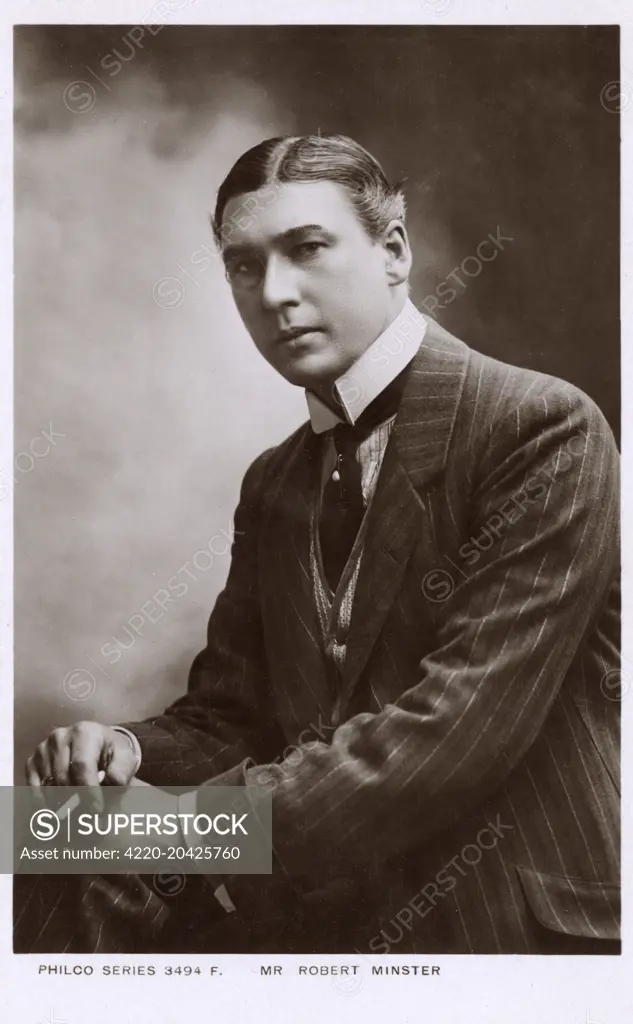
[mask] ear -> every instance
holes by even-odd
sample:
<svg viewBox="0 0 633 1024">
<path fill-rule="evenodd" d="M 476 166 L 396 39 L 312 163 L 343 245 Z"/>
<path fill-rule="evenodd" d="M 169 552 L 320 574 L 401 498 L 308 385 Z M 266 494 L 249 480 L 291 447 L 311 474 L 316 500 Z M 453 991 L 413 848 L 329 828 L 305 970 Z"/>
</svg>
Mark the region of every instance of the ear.
<svg viewBox="0 0 633 1024">
<path fill-rule="evenodd" d="M 385 265 L 390 285 L 398 285 L 406 282 L 410 274 L 412 263 L 412 256 L 407 231 L 402 221 L 394 218 L 387 226 L 382 236 L 382 245 L 385 252 Z"/>
</svg>

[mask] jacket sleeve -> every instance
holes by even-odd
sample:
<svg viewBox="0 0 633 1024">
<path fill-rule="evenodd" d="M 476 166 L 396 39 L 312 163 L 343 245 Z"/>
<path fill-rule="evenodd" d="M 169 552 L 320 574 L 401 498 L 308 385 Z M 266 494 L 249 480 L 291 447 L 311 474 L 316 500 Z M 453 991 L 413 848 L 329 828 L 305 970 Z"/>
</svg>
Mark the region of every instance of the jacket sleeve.
<svg viewBox="0 0 633 1024">
<path fill-rule="evenodd" d="M 376 714 L 358 713 L 335 730 L 330 746 L 316 741 L 301 748 L 302 756 L 277 765 L 236 767 L 217 782 L 256 785 L 262 771 L 272 791 L 274 849 L 284 872 L 302 890 L 328 881 L 328 877 L 358 872 L 368 857 L 390 857 L 428 840 L 434 833 L 473 809 L 507 778 L 538 736 L 576 652 L 601 609 L 618 570 L 618 454 L 610 429 L 596 405 L 580 391 L 560 385 L 551 400 L 506 410 L 480 461 L 472 497 L 473 525 L 482 524 L 503 509 L 513 522 L 440 608 L 435 647 L 420 662 L 418 683 Z M 236 901 L 247 880 L 233 880 Z"/>
<path fill-rule="evenodd" d="M 160 714 L 140 722 L 123 724 L 139 739 L 142 757 L 138 778 L 155 785 L 195 786 L 249 757 L 257 761 L 271 756 L 277 728 L 272 722 L 259 602 L 257 540 L 261 519 L 259 496 L 269 453 L 264 453 L 251 465 L 244 478 L 235 517 L 230 569 L 225 587 L 218 597 L 208 624 L 207 645 L 196 657 L 190 670 L 187 693 Z"/>
</svg>

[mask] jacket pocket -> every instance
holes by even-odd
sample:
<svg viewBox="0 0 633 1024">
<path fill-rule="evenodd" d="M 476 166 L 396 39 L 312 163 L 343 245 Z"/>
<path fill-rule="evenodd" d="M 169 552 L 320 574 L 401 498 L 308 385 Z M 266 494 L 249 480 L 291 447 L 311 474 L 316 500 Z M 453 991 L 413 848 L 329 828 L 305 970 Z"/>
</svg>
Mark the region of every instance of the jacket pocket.
<svg viewBox="0 0 633 1024">
<path fill-rule="evenodd" d="M 590 882 L 583 879 L 535 871 L 521 866 L 516 867 L 527 903 L 538 922 L 546 928 L 561 933 L 584 938 L 618 940 L 620 936 L 620 885 L 613 883 Z"/>
</svg>

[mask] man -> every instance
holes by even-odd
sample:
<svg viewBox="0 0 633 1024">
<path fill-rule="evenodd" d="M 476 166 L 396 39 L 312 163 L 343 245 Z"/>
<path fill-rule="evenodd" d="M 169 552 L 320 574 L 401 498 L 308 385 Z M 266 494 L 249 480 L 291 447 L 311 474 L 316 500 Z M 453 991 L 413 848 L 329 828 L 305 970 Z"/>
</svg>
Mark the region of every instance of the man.
<svg viewBox="0 0 633 1024">
<path fill-rule="evenodd" d="M 210 896 L 197 900 L 196 933 L 208 935 L 198 948 L 285 951 L 594 953 L 619 951 L 618 706 L 610 686 L 617 668 L 619 569 L 617 451 L 606 421 L 589 397 L 565 382 L 482 356 L 419 313 L 407 297 L 411 258 L 402 192 L 389 184 L 376 160 L 349 138 L 335 135 L 269 139 L 240 157 L 219 190 L 213 225 L 238 310 L 260 353 L 291 383 L 306 389 L 310 422 L 256 460 L 243 478 L 229 577 L 210 618 L 207 645 L 192 665 L 188 693 L 160 716 L 115 729 L 92 722 L 53 731 L 26 765 L 29 782 L 96 784 L 100 768 L 112 783 L 125 784 L 135 773 L 148 784 L 202 786 L 206 784 L 267 785 L 272 789 L 275 865 L 271 878 L 235 877 L 226 886 L 237 913 L 222 922 Z M 149 917 L 157 937 L 169 931 L 168 911 L 137 877 L 124 883 L 92 879 L 80 911 L 101 939 L 105 921 L 133 922 L 142 935 Z M 33 949 L 59 916 L 52 909 L 34 939 L 20 938 L 21 948 Z"/>
</svg>

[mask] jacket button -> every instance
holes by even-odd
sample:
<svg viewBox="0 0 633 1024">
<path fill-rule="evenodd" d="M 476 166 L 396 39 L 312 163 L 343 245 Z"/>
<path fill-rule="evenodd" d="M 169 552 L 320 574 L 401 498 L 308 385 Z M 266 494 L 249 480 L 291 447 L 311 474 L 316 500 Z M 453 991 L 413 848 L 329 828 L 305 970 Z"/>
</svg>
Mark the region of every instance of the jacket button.
<svg viewBox="0 0 633 1024">
<path fill-rule="evenodd" d="M 345 624 L 338 623 L 335 630 L 334 638 L 336 643 L 340 646 L 344 646 L 347 641 L 348 632 L 348 628 Z"/>
</svg>

